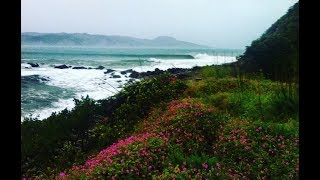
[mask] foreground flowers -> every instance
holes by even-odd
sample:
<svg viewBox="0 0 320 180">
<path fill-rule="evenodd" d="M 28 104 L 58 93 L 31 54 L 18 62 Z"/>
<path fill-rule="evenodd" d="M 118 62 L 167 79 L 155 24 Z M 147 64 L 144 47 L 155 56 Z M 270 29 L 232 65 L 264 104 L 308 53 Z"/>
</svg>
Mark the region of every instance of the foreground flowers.
<svg viewBox="0 0 320 180">
<path fill-rule="evenodd" d="M 199 179 L 226 178 L 240 178 L 245 179 L 258 178 L 287 177 L 296 178 L 299 172 L 298 161 L 298 135 L 291 130 L 280 125 L 269 124 L 254 122 L 240 121 L 218 113 L 214 108 L 208 108 L 193 99 L 189 98 L 181 101 L 176 100 L 172 101 L 163 109 L 155 109 L 144 122 L 137 126 L 134 135 L 119 141 L 88 160 L 83 165 L 75 166 L 71 169 L 58 175 L 58 179 L 146 179 Z"/>
</svg>

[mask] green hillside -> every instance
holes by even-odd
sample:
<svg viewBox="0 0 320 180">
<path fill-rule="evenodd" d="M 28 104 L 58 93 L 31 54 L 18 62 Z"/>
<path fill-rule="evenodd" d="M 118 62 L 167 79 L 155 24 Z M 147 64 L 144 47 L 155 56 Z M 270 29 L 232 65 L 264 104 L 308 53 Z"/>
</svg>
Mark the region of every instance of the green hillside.
<svg viewBox="0 0 320 180">
<path fill-rule="evenodd" d="M 261 69 L 264 73 L 266 75 L 271 78 L 276 80 L 289 81 L 298 81 L 299 63 L 299 1 L 289 9 L 287 13 L 278 20 L 258 39 L 252 42 L 252 44 L 248 47 L 243 55 L 238 57 L 240 67 L 246 72 L 257 72 Z"/>
</svg>

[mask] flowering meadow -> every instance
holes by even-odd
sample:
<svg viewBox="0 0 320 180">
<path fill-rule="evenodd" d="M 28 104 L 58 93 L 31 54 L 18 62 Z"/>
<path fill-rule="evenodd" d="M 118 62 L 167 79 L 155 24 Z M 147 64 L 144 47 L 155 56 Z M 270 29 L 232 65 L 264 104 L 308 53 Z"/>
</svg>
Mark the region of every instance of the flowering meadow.
<svg viewBox="0 0 320 180">
<path fill-rule="evenodd" d="M 232 76 L 228 67 L 220 67 L 219 77 L 212 75 L 218 67 L 205 67 L 199 69 L 198 73 L 190 74 L 189 78 L 183 80 L 167 75 L 145 80 L 128 85 L 117 95 L 108 99 L 97 102 L 89 98 L 76 101 L 77 105 L 71 112 L 66 110 L 43 121 L 29 120 L 23 123 L 23 174 L 22 179 L 57 179 L 61 180 L 76 179 L 202 179 L 299 179 L 299 126 L 298 95 L 291 90 L 296 86 L 290 84 L 290 94 L 284 85 L 269 80 L 252 78 L 238 79 Z M 193 80 L 200 75 L 203 80 Z"/>
<path fill-rule="evenodd" d="M 83 165 L 75 166 L 68 170 L 59 174 L 57 179 L 125 179 L 129 178 L 138 179 L 210 179 L 214 178 L 249 179 L 255 178 L 262 179 L 268 179 L 273 177 L 284 178 L 297 178 L 299 170 L 298 149 L 299 141 L 297 135 L 288 129 L 268 123 L 261 123 L 246 121 L 241 121 L 228 116 L 217 113 L 215 109 L 208 107 L 192 98 L 187 98 L 180 100 L 173 100 L 164 108 L 161 114 L 159 114 L 159 109 L 154 110 L 145 121 L 137 126 L 134 135 L 119 141 L 101 151 L 97 155 L 90 158 Z"/>
</svg>

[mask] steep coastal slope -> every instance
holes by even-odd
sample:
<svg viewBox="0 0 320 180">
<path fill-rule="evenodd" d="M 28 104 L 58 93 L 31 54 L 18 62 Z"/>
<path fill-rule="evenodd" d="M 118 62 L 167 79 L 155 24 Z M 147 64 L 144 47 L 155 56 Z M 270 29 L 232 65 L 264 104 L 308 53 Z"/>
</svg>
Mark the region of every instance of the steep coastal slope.
<svg viewBox="0 0 320 180">
<path fill-rule="evenodd" d="M 298 2 L 289 9 L 287 13 L 278 20 L 258 39 L 252 42 L 250 46 L 246 48 L 246 50 L 244 54 L 238 58 L 237 64 L 247 72 L 257 72 L 261 69 L 264 73 L 266 75 L 271 78 L 284 81 L 293 80 L 297 81 L 299 69 L 298 70 L 299 56 L 299 2 Z"/>
</svg>

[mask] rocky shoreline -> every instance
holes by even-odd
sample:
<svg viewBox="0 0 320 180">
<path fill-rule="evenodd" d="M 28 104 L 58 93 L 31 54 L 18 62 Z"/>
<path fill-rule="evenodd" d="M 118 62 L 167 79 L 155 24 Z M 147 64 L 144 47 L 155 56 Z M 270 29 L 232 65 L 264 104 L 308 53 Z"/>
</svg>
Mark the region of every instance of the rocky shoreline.
<svg viewBox="0 0 320 180">
<path fill-rule="evenodd" d="M 103 73 L 106 74 L 111 74 L 110 78 L 121 78 L 121 76 L 124 75 L 133 79 L 140 79 L 149 78 L 160 75 L 165 73 L 169 73 L 173 76 L 179 79 L 184 79 L 190 77 L 189 73 L 190 74 L 195 72 L 199 70 L 200 69 L 199 65 L 192 68 L 170 68 L 166 70 L 160 70 L 159 68 L 155 68 L 155 70 L 153 71 L 139 72 L 132 70 L 134 69 L 129 69 L 122 71 L 119 72 L 122 75 L 120 75 L 113 74 L 117 71 L 113 69 L 110 69 L 106 68 L 103 66 L 99 66 L 95 68 L 92 67 L 76 66 L 73 67 L 69 65 L 64 64 L 62 65 L 58 65 L 54 66 L 54 68 L 59 69 L 88 69 L 107 70 Z M 36 68 L 41 67 L 36 63 L 28 63 L 31 67 Z M 25 67 L 28 68 L 30 67 Z"/>
</svg>

